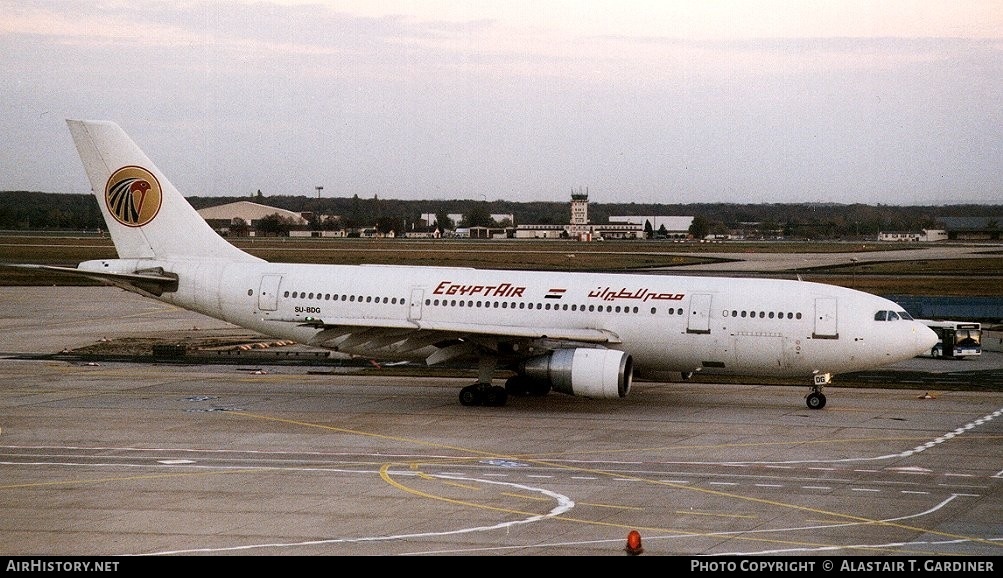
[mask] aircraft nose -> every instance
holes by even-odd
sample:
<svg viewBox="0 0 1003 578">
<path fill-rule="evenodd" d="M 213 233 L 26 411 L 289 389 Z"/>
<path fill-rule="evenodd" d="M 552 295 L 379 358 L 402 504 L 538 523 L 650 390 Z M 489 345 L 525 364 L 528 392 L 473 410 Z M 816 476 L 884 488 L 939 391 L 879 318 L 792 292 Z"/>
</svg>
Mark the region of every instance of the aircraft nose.
<svg viewBox="0 0 1003 578">
<path fill-rule="evenodd" d="M 914 340 L 917 350 L 917 355 L 928 352 L 938 343 L 939 338 L 935 332 L 930 328 L 923 324 L 918 322 L 914 322 Z"/>
</svg>

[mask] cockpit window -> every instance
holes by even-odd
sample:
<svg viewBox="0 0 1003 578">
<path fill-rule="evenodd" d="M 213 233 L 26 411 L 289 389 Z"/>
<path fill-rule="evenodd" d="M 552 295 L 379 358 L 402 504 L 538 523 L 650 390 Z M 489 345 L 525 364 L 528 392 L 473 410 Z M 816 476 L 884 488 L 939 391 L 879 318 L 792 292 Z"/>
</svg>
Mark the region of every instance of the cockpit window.
<svg viewBox="0 0 1003 578">
<path fill-rule="evenodd" d="M 895 311 L 883 310 L 875 313 L 874 318 L 877 321 L 893 321 L 902 319 L 903 320 L 913 320 L 910 314 L 904 311 Z"/>
</svg>

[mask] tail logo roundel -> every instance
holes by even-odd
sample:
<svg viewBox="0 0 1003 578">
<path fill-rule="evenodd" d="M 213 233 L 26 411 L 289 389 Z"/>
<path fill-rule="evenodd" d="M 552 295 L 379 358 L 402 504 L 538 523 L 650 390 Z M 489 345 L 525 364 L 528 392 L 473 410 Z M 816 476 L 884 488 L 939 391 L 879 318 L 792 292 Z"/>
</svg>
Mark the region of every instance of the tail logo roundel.
<svg viewBox="0 0 1003 578">
<path fill-rule="evenodd" d="M 108 180 L 105 192 L 105 201 L 110 214 L 121 224 L 131 227 L 139 227 L 147 224 L 155 218 L 160 209 L 162 201 L 162 191 L 159 183 L 155 176 L 147 170 L 138 166 L 125 166 L 114 172 Z"/>
</svg>

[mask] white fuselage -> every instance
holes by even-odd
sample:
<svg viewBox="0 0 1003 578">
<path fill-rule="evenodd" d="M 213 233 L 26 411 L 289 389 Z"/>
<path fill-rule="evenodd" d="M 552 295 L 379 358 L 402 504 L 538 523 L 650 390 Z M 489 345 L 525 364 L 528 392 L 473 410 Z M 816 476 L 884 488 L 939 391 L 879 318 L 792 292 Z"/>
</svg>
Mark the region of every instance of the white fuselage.
<svg viewBox="0 0 1003 578">
<path fill-rule="evenodd" d="M 130 260 L 100 260 L 102 271 L 160 267 L 179 276 L 179 290 L 158 297 L 163 301 L 266 334 L 376 358 L 380 355 L 371 340 L 328 340 L 324 327 L 335 326 L 466 332 L 540 339 L 553 338 L 573 342 L 579 334 L 584 342 L 630 353 L 638 373 L 685 372 L 787 376 L 808 376 L 817 372 L 848 372 L 890 364 L 912 357 L 929 348 L 931 331 L 912 320 L 877 321 L 877 311 L 902 309 L 891 301 L 866 293 L 830 285 L 790 280 L 623 274 L 540 272 L 429 267 L 363 265 L 359 266 L 231 262 L 211 260 Z M 428 352 L 415 349 L 386 357 L 421 358 Z"/>
</svg>

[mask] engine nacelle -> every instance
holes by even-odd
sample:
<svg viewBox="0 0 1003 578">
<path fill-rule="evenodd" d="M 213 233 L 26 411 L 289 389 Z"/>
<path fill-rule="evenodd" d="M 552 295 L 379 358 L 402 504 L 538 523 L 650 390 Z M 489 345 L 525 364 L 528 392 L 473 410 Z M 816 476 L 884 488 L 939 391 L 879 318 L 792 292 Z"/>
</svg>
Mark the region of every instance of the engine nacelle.
<svg viewBox="0 0 1003 578">
<path fill-rule="evenodd" d="M 628 393 L 632 382 L 633 372 L 632 357 L 627 353 L 615 350 L 588 348 L 558 349 L 546 355 L 526 360 L 520 365 L 520 373 L 529 379 L 550 385 L 553 390 L 570 395 L 608 399 L 625 397 Z"/>
</svg>

